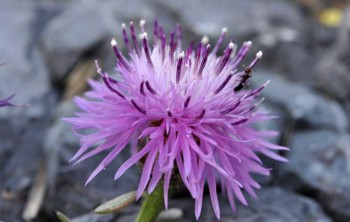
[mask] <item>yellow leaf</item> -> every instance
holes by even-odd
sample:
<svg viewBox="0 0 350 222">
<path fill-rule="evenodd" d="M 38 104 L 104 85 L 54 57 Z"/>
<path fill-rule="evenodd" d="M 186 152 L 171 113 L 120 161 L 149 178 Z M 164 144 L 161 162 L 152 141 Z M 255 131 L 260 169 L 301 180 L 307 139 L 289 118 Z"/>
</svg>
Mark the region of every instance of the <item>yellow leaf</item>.
<svg viewBox="0 0 350 222">
<path fill-rule="evenodd" d="M 321 24 L 332 27 L 338 27 L 342 21 L 343 17 L 343 12 L 341 9 L 335 8 L 327 8 L 320 13 L 319 20 Z"/>
</svg>

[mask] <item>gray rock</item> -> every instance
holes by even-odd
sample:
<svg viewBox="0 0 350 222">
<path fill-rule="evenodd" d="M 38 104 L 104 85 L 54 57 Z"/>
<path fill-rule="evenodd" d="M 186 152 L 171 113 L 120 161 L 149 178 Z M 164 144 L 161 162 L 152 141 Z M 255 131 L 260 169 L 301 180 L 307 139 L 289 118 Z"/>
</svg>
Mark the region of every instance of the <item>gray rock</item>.
<svg viewBox="0 0 350 222">
<path fill-rule="evenodd" d="M 68 3 L 62 12 L 48 23 L 46 28 L 43 34 L 42 49 L 53 75 L 53 80 L 62 80 L 70 69 L 74 66 L 83 55 L 97 47 L 105 41 L 109 42 L 110 37 L 111 39 L 112 28 L 110 23 L 109 16 L 105 16 L 100 7 L 93 1 L 77 1 Z"/>
<path fill-rule="evenodd" d="M 39 164 L 42 152 L 42 139 L 48 123 L 51 116 L 50 112 L 54 106 L 56 96 L 50 86 L 48 73 L 42 58 L 37 47 L 36 32 L 38 24 L 37 3 L 34 1 L 19 1 L 5 0 L 0 2 L 0 44 L 0 49 L 2 53 L 1 62 L 5 64 L 0 67 L 0 98 L 6 97 L 16 92 L 13 102 L 20 105 L 26 104 L 29 106 L 23 107 L 7 107 L 0 109 L 0 192 L 11 198 L 0 198 L 0 215 L 5 217 L 0 218 L 7 221 L 15 221 L 20 219 L 23 202 L 18 200 L 24 200 L 26 195 L 24 192 L 31 183 L 33 179 L 33 175 Z"/>
<path fill-rule="evenodd" d="M 226 199 L 220 196 L 221 221 L 226 222 L 259 222 L 263 221 L 280 222 L 307 222 L 311 221 L 324 222 L 332 222 L 325 214 L 320 206 L 313 200 L 285 190 L 275 187 L 271 188 L 263 188 L 257 193 L 258 197 L 257 199 L 250 198 L 249 202 L 249 206 L 244 206 L 240 204 L 237 204 L 237 212 L 233 213 Z M 184 219 L 181 221 L 195 221 L 194 214 L 194 207 L 193 200 L 185 199 L 176 199 L 169 205 L 183 208 L 184 214 Z M 215 221 L 217 220 L 212 209 L 210 198 L 207 195 L 204 199 L 201 216 L 198 221 L 203 222 Z"/>
<path fill-rule="evenodd" d="M 337 103 L 323 96 L 301 84 L 288 81 L 277 75 L 272 75 L 265 72 L 258 72 L 253 75 L 252 82 L 254 87 L 261 85 L 268 80 L 272 80 L 263 91 L 262 95 L 265 96 L 267 101 L 286 110 L 289 115 L 299 124 L 315 128 L 328 128 L 343 131 L 348 127 L 347 116 L 341 106 Z"/>
<path fill-rule="evenodd" d="M 191 1 L 178 0 L 180 1 L 165 0 L 167 1 L 160 0 L 156 1 L 166 10 L 168 10 L 177 15 L 182 24 L 197 35 L 201 36 L 205 35 L 211 37 L 216 37 L 220 34 L 220 30 L 224 27 L 228 27 L 228 33 L 233 37 L 235 42 L 245 40 L 247 38 L 264 33 L 271 33 L 272 25 L 276 31 L 279 27 L 289 26 L 294 30 L 302 26 L 301 15 L 297 8 L 293 4 L 283 1 L 265 1 L 263 2 L 255 0 L 241 1 L 230 1 L 228 0 L 220 1 L 220 5 L 215 2 L 209 0 L 201 1 L 199 0 Z"/>
<path fill-rule="evenodd" d="M 349 209 L 350 203 L 350 185 L 349 181 L 350 173 L 350 134 L 341 134 L 325 130 L 319 130 L 317 131 L 309 131 L 296 133 L 291 142 L 291 150 L 288 154 L 290 163 L 285 165 L 282 169 L 281 183 L 286 186 L 303 190 L 312 190 L 316 191 L 316 195 L 327 210 L 332 213 L 337 220 L 342 221 L 350 221 L 350 215 Z"/>
<path fill-rule="evenodd" d="M 350 77 L 349 72 L 350 66 L 347 61 L 349 58 L 345 59 L 337 58 L 335 55 L 332 59 L 328 56 L 326 56 L 319 60 L 314 72 L 314 76 L 313 76 L 315 80 L 313 85 L 317 88 L 335 98 L 347 101 L 350 95 Z"/>
<path fill-rule="evenodd" d="M 151 25 L 152 23 L 153 25 L 153 21 L 156 17 L 156 14 L 154 5 L 152 0 L 134 0 L 132 5 L 128 0 L 120 0 L 116 1 L 112 0 L 105 0 L 101 5 L 105 12 L 106 10 L 110 10 L 114 16 L 120 20 L 124 20 L 126 21 L 122 21 L 127 24 L 130 20 L 134 20 L 135 24 L 138 24 L 139 19 L 144 19 L 149 21 Z"/>
<path fill-rule="evenodd" d="M 279 222 L 307 222 L 311 221 L 318 222 L 331 222 L 332 220 L 325 214 L 320 206 L 313 200 L 283 189 L 276 187 L 264 188 L 257 193 L 258 197 L 257 199 L 249 198 L 249 206 L 244 206 L 240 204 L 237 204 L 237 212 L 233 213 L 225 197 L 219 195 L 221 216 L 220 221 L 227 222 L 260 222 L 264 221 Z M 196 221 L 194 214 L 194 200 L 187 198 L 177 199 L 171 197 L 169 205 L 171 207 L 181 208 L 183 212 L 183 217 L 180 221 L 187 222 Z M 205 196 L 203 202 L 203 206 L 201 215 L 198 221 L 201 222 L 206 222 L 217 221 L 213 211 L 209 196 Z M 121 222 L 134 221 L 138 211 L 138 209 L 132 206 L 133 211 L 127 208 L 126 212 L 122 212 L 117 222 Z"/>
</svg>

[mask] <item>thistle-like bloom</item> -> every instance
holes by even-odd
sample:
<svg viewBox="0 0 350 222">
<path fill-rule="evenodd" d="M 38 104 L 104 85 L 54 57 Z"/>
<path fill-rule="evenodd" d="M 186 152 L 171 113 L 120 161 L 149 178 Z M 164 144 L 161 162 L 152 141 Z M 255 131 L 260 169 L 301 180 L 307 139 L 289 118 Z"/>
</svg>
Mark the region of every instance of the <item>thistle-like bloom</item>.
<svg viewBox="0 0 350 222">
<path fill-rule="evenodd" d="M 251 42 L 245 42 L 237 51 L 235 46 L 231 41 L 221 55 L 216 55 L 227 33 L 225 28 L 213 48 L 205 38 L 195 46 L 194 42 L 183 52 L 181 48 L 181 33 L 179 25 L 168 37 L 164 32 L 162 27 L 156 20 L 154 27 L 152 48 L 142 20 L 140 40 L 136 35 L 134 25 L 130 22 L 130 36 L 122 24 L 124 41 L 129 53 L 129 60 L 122 55 L 115 40 L 111 42 L 117 61 L 116 69 L 120 75 L 119 81 L 104 73 L 96 62 L 97 71 L 104 82 L 89 80 L 92 90 L 86 93 L 86 98 L 76 98 L 75 102 L 83 110 L 74 117 L 64 119 L 73 125 L 73 129 L 81 138 L 81 147 L 71 160 L 80 162 L 103 151 L 109 152 L 88 179 L 87 183 L 110 164 L 115 157 L 130 143 L 132 155 L 119 169 L 114 176 L 116 180 L 135 164 L 142 163 L 142 173 L 137 192 L 138 199 L 146 189 L 150 194 L 159 182 L 163 187 L 166 208 L 168 203 L 168 189 L 177 174 L 195 200 L 195 213 L 197 220 L 201 212 L 205 182 L 208 184 L 212 204 L 216 217 L 220 218 L 220 209 L 217 194 L 217 183 L 221 183 L 222 191 L 226 193 L 233 210 L 235 210 L 234 198 L 247 205 L 242 189 L 255 197 L 254 189 L 260 189 L 259 184 L 252 178 L 251 173 L 269 175 L 269 169 L 263 167 L 257 152 L 280 161 L 287 161 L 273 151 L 288 149 L 265 141 L 267 137 L 275 136 L 277 132 L 267 131 L 261 132 L 254 129 L 251 124 L 273 118 L 266 112 L 256 108 L 259 94 L 267 83 L 254 90 L 245 89 L 254 67 L 263 55 L 259 51 L 254 59 L 241 71 L 239 64 L 246 56 L 251 46 Z"/>
<path fill-rule="evenodd" d="M 14 94 L 4 99 L 0 99 L 0 107 L 10 106 L 14 106 L 15 105 L 10 102 L 10 100 L 16 95 Z"/>
</svg>

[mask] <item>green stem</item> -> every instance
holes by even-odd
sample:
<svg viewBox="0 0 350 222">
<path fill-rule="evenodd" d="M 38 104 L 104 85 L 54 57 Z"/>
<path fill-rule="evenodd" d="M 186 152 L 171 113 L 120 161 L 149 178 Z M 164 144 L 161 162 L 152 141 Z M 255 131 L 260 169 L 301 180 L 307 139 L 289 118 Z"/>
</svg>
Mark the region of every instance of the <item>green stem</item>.
<svg viewBox="0 0 350 222">
<path fill-rule="evenodd" d="M 156 219 L 161 211 L 162 211 L 164 207 L 163 188 L 160 184 L 155 189 L 150 195 L 146 194 L 144 199 L 139 213 L 137 217 L 136 222 L 152 222 L 156 221 Z"/>
</svg>

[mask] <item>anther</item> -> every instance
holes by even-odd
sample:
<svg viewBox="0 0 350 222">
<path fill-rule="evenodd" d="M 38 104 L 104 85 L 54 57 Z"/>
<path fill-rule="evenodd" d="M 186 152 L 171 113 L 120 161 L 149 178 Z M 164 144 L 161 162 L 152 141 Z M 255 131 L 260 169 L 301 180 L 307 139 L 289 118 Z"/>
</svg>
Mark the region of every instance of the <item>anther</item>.
<svg viewBox="0 0 350 222">
<path fill-rule="evenodd" d="M 199 42 L 197 48 L 195 55 L 195 61 L 194 70 L 197 70 L 199 62 L 200 56 L 201 56 L 202 44 L 203 43 Z"/>
<path fill-rule="evenodd" d="M 231 64 L 233 68 L 234 68 L 244 59 L 252 45 L 252 42 L 250 41 L 246 41 L 248 42 L 243 43 L 243 45 L 238 52 Z"/>
<path fill-rule="evenodd" d="M 153 94 L 157 94 L 157 92 L 153 89 L 148 81 L 145 82 L 145 83 L 148 90 Z"/>
<path fill-rule="evenodd" d="M 133 42 L 134 48 L 137 55 L 139 55 L 139 50 L 138 46 L 139 48 L 138 44 L 135 31 L 134 26 L 132 20 L 130 23 L 130 29 L 131 35 Z"/>
<path fill-rule="evenodd" d="M 193 50 L 194 44 L 194 43 L 195 42 L 191 41 L 190 45 L 187 49 L 185 59 L 185 64 L 187 64 L 187 62 L 188 62 Z"/>
<path fill-rule="evenodd" d="M 157 45 L 158 41 L 158 21 L 156 20 L 155 19 L 154 24 L 153 37 L 154 45 Z"/>
<path fill-rule="evenodd" d="M 177 23 L 176 27 L 177 41 L 177 48 L 180 49 L 181 49 L 182 45 L 182 36 L 181 27 L 180 23 Z"/>
<path fill-rule="evenodd" d="M 112 47 L 116 56 L 122 65 L 123 66 L 128 70 L 129 70 L 129 66 L 124 59 L 120 53 L 117 47 L 117 43 L 115 39 L 112 39 L 111 42 Z"/>
<path fill-rule="evenodd" d="M 203 45 L 207 45 L 209 42 L 209 37 L 207 36 L 203 36 L 201 40 L 201 42 Z"/>
<path fill-rule="evenodd" d="M 177 66 L 176 78 L 176 82 L 179 83 L 181 76 L 181 70 L 184 56 L 184 52 L 182 51 L 179 56 Z"/>
<path fill-rule="evenodd" d="M 146 115 L 147 112 L 138 105 L 136 103 L 134 100 L 131 100 L 131 102 L 136 109 L 141 113 L 145 115 Z"/>
<path fill-rule="evenodd" d="M 226 27 L 222 28 L 222 30 L 221 35 L 220 35 L 216 44 L 212 52 L 212 53 L 216 54 L 218 50 L 225 38 L 227 32 L 227 28 Z"/>
<path fill-rule="evenodd" d="M 125 44 L 127 47 L 129 51 L 130 53 L 132 49 L 129 42 L 128 36 L 126 30 L 126 26 L 123 22 L 122 27 L 123 37 Z"/>
<path fill-rule="evenodd" d="M 143 80 L 140 84 L 140 93 L 143 95 L 145 95 L 144 90 L 144 82 Z"/>
<path fill-rule="evenodd" d="M 249 66 L 251 68 L 253 68 L 262 57 L 263 55 L 262 51 L 259 51 L 256 55 L 255 59 L 253 60 Z"/>
<path fill-rule="evenodd" d="M 209 54 L 210 49 L 210 45 L 208 44 L 206 48 L 205 53 L 202 60 L 200 67 L 197 73 L 198 76 L 201 76 L 204 68 L 206 64 Z"/>
<path fill-rule="evenodd" d="M 187 108 L 189 104 L 191 97 L 192 96 L 188 96 L 184 103 L 184 108 Z"/>
<path fill-rule="evenodd" d="M 175 38 L 175 34 L 173 31 L 170 35 L 169 44 L 170 49 L 169 51 L 171 59 L 171 61 L 173 61 L 173 57 L 176 47 Z"/>
<path fill-rule="evenodd" d="M 226 49 L 224 54 L 218 63 L 216 74 L 219 75 L 224 68 L 228 61 L 233 50 L 234 46 L 234 45 L 231 41 Z"/>
<path fill-rule="evenodd" d="M 218 94 L 228 83 L 232 77 L 234 75 L 231 74 L 229 75 L 228 75 L 224 81 L 214 92 L 214 94 Z"/>
<path fill-rule="evenodd" d="M 143 18 L 142 21 L 141 19 L 139 23 L 141 30 L 141 32 L 144 33 L 145 31 L 145 26 L 146 22 Z"/>
<path fill-rule="evenodd" d="M 239 106 L 241 102 L 241 100 L 238 100 L 234 105 L 229 108 L 225 110 L 220 112 L 220 114 L 224 115 L 230 113 L 231 112 Z"/>
<path fill-rule="evenodd" d="M 151 67 L 153 67 L 153 65 L 150 55 L 148 44 L 147 38 L 147 34 L 145 31 L 142 35 L 143 42 L 143 46 L 146 57 L 148 62 Z"/>
<path fill-rule="evenodd" d="M 238 125 L 246 122 L 250 119 L 246 118 L 244 118 L 235 122 L 231 123 L 231 125 Z"/>
<path fill-rule="evenodd" d="M 97 71 L 97 72 L 102 78 L 105 84 L 109 90 L 116 94 L 120 97 L 124 99 L 125 99 L 124 95 L 117 90 L 113 88 L 109 79 L 108 75 L 102 72 L 102 69 L 101 69 L 97 60 L 95 60 L 95 64 Z"/>
<path fill-rule="evenodd" d="M 201 113 L 196 117 L 194 118 L 198 119 L 202 119 L 204 117 L 206 110 L 204 109 L 202 109 Z"/>
<path fill-rule="evenodd" d="M 166 42 L 166 35 L 162 35 L 164 36 L 161 36 L 161 47 L 162 61 L 164 61 L 165 57 Z"/>
</svg>

